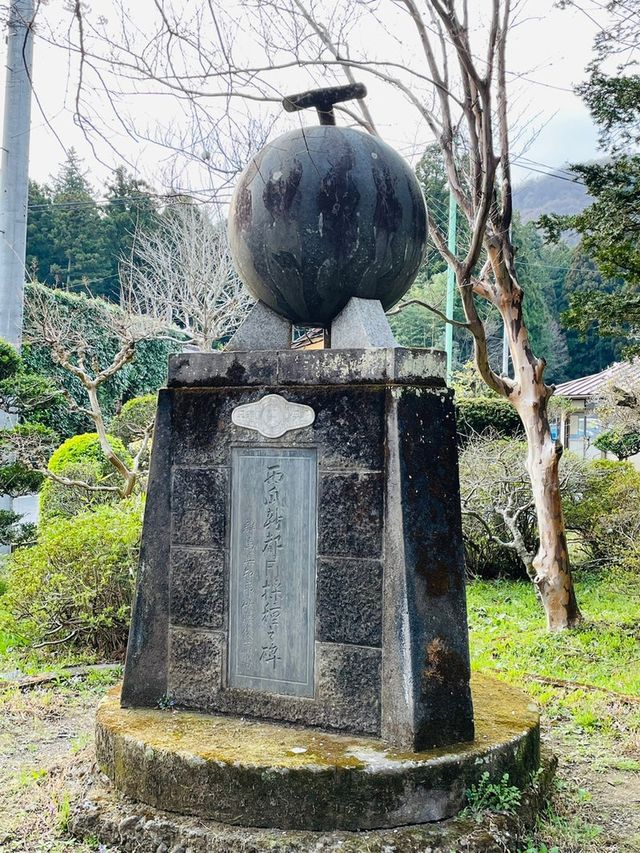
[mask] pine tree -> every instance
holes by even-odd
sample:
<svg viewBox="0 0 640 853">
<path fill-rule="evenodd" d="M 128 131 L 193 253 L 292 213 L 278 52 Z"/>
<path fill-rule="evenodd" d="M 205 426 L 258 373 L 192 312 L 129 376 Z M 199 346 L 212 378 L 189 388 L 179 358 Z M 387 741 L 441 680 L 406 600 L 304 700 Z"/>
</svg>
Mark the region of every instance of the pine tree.
<svg viewBox="0 0 640 853">
<path fill-rule="evenodd" d="M 51 268 L 55 285 L 70 290 L 92 290 L 108 273 L 108 258 L 104 222 L 93 190 L 82 168 L 82 162 L 74 150 L 70 148 L 67 160 L 53 181 L 52 199 L 54 210 L 54 222 L 51 234 L 53 261 Z"/>
<path fill-rule="evenodd" d="M 54 225 L 55 210 L 53 206 L 52 191 L 48 185 L 29 181 L 26 257 L 27 277 L 50 285 L 54 281 L 50 269 L 54 263 L 52 234 Z"/>
<path fill-rule="evenodd" d="M 93 294 L 115 301 L 119 298 L 119 264 L 121 259 L 130 255 L 136 230 L 148 234 L 154 229 L 157 220 L 158 204 L 147 183 L 127 172 L 123 165 L 114 170 L 112 181 L 108 186 L 104 225 L 107 244 L 108 268 L 105 272 L 105 278 L 99 285 L 92 289 Z"/>
</svg>

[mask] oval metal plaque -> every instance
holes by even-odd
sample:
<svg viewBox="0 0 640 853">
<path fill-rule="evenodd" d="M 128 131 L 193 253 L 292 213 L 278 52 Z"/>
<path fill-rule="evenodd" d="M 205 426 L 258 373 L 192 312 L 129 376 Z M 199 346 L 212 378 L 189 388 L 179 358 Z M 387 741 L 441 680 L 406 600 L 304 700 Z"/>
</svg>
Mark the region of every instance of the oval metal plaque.
<svg viewBox="0 0 640 853">
<path fill-rule="evenodd" d="M 303 428 L 312 424 L 315 419 L 315 412 L 311 407 L 303 404 L 293 403 L 276 394 L 269 394 L 255 402 L 238 406 L 232 411 L 232 421 L 235 425 L 259 432 L 263 436 L 269 438 L 277 438 L 290 431 Z"/>
</svg>

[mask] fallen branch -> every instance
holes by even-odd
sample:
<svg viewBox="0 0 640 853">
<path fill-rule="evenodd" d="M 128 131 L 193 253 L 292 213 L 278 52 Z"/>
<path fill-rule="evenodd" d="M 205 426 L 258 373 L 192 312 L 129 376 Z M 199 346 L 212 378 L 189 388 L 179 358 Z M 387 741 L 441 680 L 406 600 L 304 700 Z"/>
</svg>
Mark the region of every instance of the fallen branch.
<svg viewBox="0 0 640 853">
<path fill-rule="evenodd" d="M 82 679 L 94 672 L 105 671 L 112 671 L 121 670 L 123 664 L 113 663 L 99 664 L 65 668 L 65 669 L 17 679 L 4 679 L 0 680 L 0 690 L 4 690 L 12 688 L 17 688 L 21 690 L 28 690 L 46 684 L 58 681 L 66 681 L 74 678 L 78 678 Z"/>
</svg>

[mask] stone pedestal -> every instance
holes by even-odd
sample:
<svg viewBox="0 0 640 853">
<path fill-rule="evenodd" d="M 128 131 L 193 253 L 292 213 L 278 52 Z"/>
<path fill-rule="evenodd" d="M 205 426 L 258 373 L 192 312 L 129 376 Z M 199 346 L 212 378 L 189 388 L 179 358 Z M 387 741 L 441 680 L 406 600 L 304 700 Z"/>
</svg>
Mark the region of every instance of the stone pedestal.
<svg viewBox="0 0 640 853">
<path fill-rule="evenodd" d="M 120 708 L 115 687 L 99 706 L 96 724 L 96 749 L 99 764 L 121 792 L 138 801 L 166 811 L 218 821 L 223 824 L 314 831 L 358 831 L 416 825 L 450 818 L 466 805 L 466 791 L 486 774 L 497 784 L 507 774 L 511 784 L 525 789 L 540 762 L 538 713 L 527 695 L 486 676 L 473 676 L 473 689 L 477 730 L 476 741 L 438 749 L 408 753 L 386 747 L 379 739 L 235 717 L 177 711 Z M 305 850 L 320 849 L 310 844 Z"/>
<path fill-rule="evenodd" d="M 412 751 L 473 739 L 454 408 L 445 384 L 443 354 L 397 347 L 371 350 L 278 351 L 183 354 L 171 357 L 168 388 L 160 393 L 143 535 L 142 552 L 122 696 L 124 707 L 156 707 L 167 703 L 199 711 L 253 717 L 374 736 L 399 749 Z"/>
</svg>

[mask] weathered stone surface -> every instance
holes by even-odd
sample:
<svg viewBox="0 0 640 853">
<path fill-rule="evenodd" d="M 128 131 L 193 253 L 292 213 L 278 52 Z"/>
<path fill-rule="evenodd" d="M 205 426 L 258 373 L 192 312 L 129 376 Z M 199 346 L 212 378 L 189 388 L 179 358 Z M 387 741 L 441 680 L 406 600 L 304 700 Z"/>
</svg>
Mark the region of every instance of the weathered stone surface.
<svg viewBox="0 0 640 853">
<path fill-rule="evenodd" d="M 390 348 L 364 349 L 286 350 L 266 352 L 242 352 L 180 353 L 169 357 L 168 387 L 173 388 L 198 388 L 274 386 L 374 384 L 393 382 L 445 387 L 446 360 L 443 352 L 427 349 L 394 347 Z"/>
<path fill-rule="evenodd" d="M 241 428 L 256 431 L 264 437 L 270 439 L 279 438 L 289 432 L 305 428 L 313 424 L 315 417 L 315 412 L 312 407 L 292 402 L 277 394 L 266 394 L 257 401 L 252 403 L 243 404 L 234 408 L 232 412 L 232 423 Z"/>
<path fill-rule="evenodd" d="M 381 303 L 376 299 L 364 299 L 356 297 L 352 297 L 344 308 L 334 319 L 331 324 L 331 345 L 332 349 L 386 347 L 398 347 Z"/>
<path fill-rule="evenodd" d="M 170 633 L 168 690 L 164 699 L 185 707 L 207 707 L 211 701 L 211 697 L 220 691 L 221 683 L 223 644 L 223 637 L 220 633 L 206 632 L 201 630 L 172 627 Z"/>
<path fill-rule="evenodd" d="M 163 475 L 150 477 L 148 505 L 166 509 L 146 519 L 142 554 L 153 554 L 152 563 L 140 569 L 138 600 L 150 605 L 137 611 L 122 702 L 153 707 L 164 700 L 202 711 L 244 715 L 377 735 L 411 750 L 472 736 L 472 709 L 468 691 L 468 658 L 455 449 L 455 425 L 448 395 L 437 372 L 440 356 L 427 351 L 393 350 L 192 354 L 177 356 L 179 382 L 164 394 L 164 424 L 155 435 L 153 467 Z M 243 449 L 263 450 L 272 448 L 311 452 L 316 455 L 318 484 L 317 616 L 307 624 L 314 629 L 314 678 L 303 698 L 229 683 L 229 590 L 232 481 L 250 492 L 257 486 L 232 473 L 232 455 Z M 274 440 L 231 422 L 236 406 L 254 403 L 272 392 L 314 410 L 315 422 Z M 195 558 L 171 571 L 169 555 L 200 550 L 217 553 L 222 562 L 223 583 Z M 168 662 L 169 626 L 180 640 Z M 262 384 L 267 369 L 271 383 L 287 375 L 286 384 Z M 380 590 L 381 565 L 385 583 Z M 173 484 L 167 491 L 170 470 Z"/>
<path fill-rule="evenodd" d="M 219 629 L 223 627 L 224 615 L 224 551 L 216 549 L 172 547 L 171 552 L 171 590 L 170 597 L 171 619 L 174 624 L 200 628 Z"/>
<path fill-rule="evenodd" d="M 278 383 L 278 362 L 277 353 L 273 351 L 259 352 L 216 352 L 181 353 L 169 357 L 168 387 L 187 387 L 198 388 L 271 385 Z"/>
<path fill-rule="evenodd" d="M 255 155 L 239 179 L 232 201 L 229 219 L 229 239 L 233 260 L 250 293 L 295 323 L 326 327 L 352 296 L 380 299 L 388 310 L 408 289 L 421 263 L 427 232 L 425 203 L 413 170 L 395 151 L 374 135 L 343 127 L 311 126 L 298 128 L 270 142 Z"/>
<path fill-rule="evenodd" d="M 222 647 L 226 635 L 216 633 L 174 628 L 171 632 L 171 668 L 167 695 L 160 698 L 177 706 L 213 713 L 219 712 L 317 726 L 327 729 L 347 730 L 376 736 L 380 729 L 381 649 L 331 643 L 315 642 L 315 690 L 313 699 L 292 695 L 279 695 L 266 691 L 228 686 L 220 690 L 221 681 L 224 677 Z"/>
<path fill-rule="evenodd" d="M 122 699 L 123 704 L 154 705 L 167 691 L 167 663 L 166 654 L 169 626 L 169 532 L 171 524 L 170 488 L 172 457 L 172 437 L 171 426 L 172 394 L 160 389 L 154 431 L 155 441 L 149 471 L 150 481 L 159 485 L 149 490 L 145 506 L 145 528 L 151 532 L 143 536 L 127 651 Z M 162 535 L 156 535 L 155 530 L 162 531 Z"/>
<path fill-rule="evenodd" d="M 456 813 L 464 804 L 464 791 L 485 772 L 496 782 L 507 772 L 511 783 L 524 787 L 539 764 L 539 728 L 537 712 L 527 696 L 511 686 L 480 676 L 474 682 L 477 734 L 475 742 L 417 753 L 404 753 L 388 748 L 378 740 L 229 717 L 217 717 L 165 710 L 126 710 L 119 707 L 117 688 L 104 700 L 97 714 L 97 747 L 100 766 L 123 793 L 152 806 L 245 826 L 269 826 L 284 829 L 371 829 L 440 820 Z"/>
<path fill-rule="evenodd" d="M 225 351 L 270 351 L 290 348 L 292 335 L 292 323 L 273 311 L 261 301 L 257 301 L 241 325 L 232 337 L 225 347 Z"/>
<path fill-rule="evenodd" d="M 385 542 L 386 564 L 383 644 L 386 652 L 383 686 L 383 738 L 412 750 L 473 738 L 473 712 L 469 684 L 469 657 L 466 624 L 466 607 L 454 411 L 451 394 L 424 394 L 416 389 L 403 388 L 392 391 L 388 408 L 389 468 L 385 500 Z"/>
<path fill-rule="evenodd" d="M 259 690 L 277 694 L 314 697 L 315 629 L 316 519 L 317 514 L 316 453 L 315 449 L 234 448 L 232 452 L 232 476 L 234 484 L 231 517 L 228 683 L 231 687 Z"/>
<path fill-rule="evenodd" d="M 380 649 L 334 643 L 318 643 L 318 695 L 321 701 L 322 712 L 318 724 L 324 727 L 349 730 L 355 732 L 376 733 L 380 732 L 380 702 L 382 657 Z"/>
<path fill-rule="evenodd" d="M 323 473 L 320 479 L 319 502 L 318 553 L 323 556 L 351 556 L 379 558 L 382 552 L 383 538 L 383 497 L 384 487 L 382 474 L 372 473 L 332 473 Z"/>
<path fill-rule="evenodd" d="M 174 468 L 172 491 L 173 542 L 177 544 L 213 547 L 224 549 L 226 542 L 226 519 L 229 485 L 228 471 L 223 468 L 190 468 Z"/>
<path fill-rule="evenodd" d="M 96 839 L 125 853 L 167 853 L 182 850 L 192 853 L 308 853 L 314 851 L 325 853 L 457 853 L 518 853 L 525 849 L 538 814 L 550 795 L 557 761 L 547 753 L 535 782 L 523 790 L 521 804 L 514 814 L 506 815 L 489 812 L 475 817 L 461 816 L 431 824 L 384 830 L 315 832 L 300 830 L 258 829 L 232 826 L 201 818 L 166 812 L 132 801 L 122 795 L 103 779 L 93 782 L 80 801 L 72 805 L 70 832 L 80 839 Z"/>
<path fill-rule="evenodd" d="M 395 347 L 391 348 L 365 349 L 355 348 L 336 350 L 294 350 L 278 353 L 278 380 L 282 385 L 329 384 L 376 384 L 394 382 L 401 384 L 417 382 L 435 387 L 441 387 L 445 385 L 446 363 L 439 351 L 411 349 Z"/>
<path fill-rule="evenodd" d="M 317 563 L 317 636 L 320 641 L 380 647 L 382 636 L 382 562 L 377 560 L 336 557 L 320 557 Z"/>
</svg>

